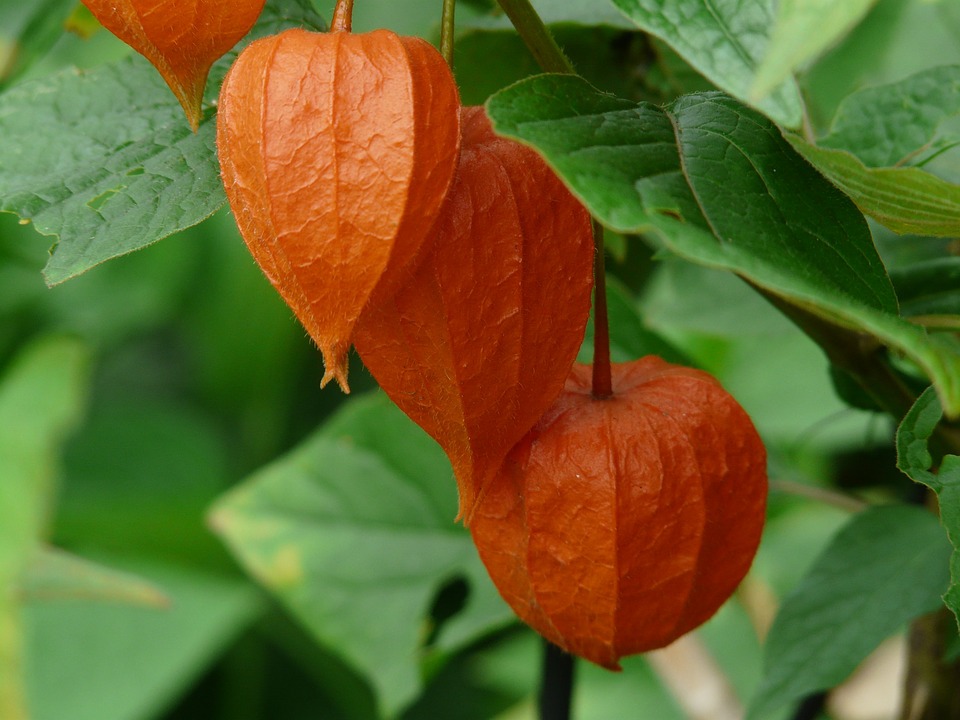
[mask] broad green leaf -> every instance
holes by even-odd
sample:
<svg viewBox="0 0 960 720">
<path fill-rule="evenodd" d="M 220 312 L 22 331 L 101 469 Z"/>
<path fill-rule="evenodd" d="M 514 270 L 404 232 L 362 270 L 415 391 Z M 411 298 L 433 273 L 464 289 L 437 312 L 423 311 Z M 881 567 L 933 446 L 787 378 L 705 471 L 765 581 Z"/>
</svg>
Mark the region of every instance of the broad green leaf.
<svg viewBox="0 0 960 720">
<path fill-rule="evenodd" d="M 195 410 L 143 396 L 132 396 L 119 401 L 101 400 L 68 445 L 64 455 L 64 470 L 53 542 L 60 547 L 93 549 L 112 554 L 135 554 L 210 567 L 226 566 L 230 563 L 221 545 L 204 525 L 205 510 L 229 483 L 230 450 L 219 426 Z"/>
<path fill-rule="evenodd" d="M 32 603 L 25 607 L 27 681 L 32 720 L 125 720 L 161 717 L 173 702 L 209 670 L 210 666 L 263 611 L 262 598 L 248 582 L 207 572 L 203 573 L 172 564 L 116 557 L 97 558 L 104 563 L 154 581 L 172 599 L 167 609 L 118 605 L 98 602 L 54 602 Z"/>
<path fill-rule="evenodd" d="M 898 234 L 950 237 L 960 234 L 960 185 L 951 183 L 915 167 L 894 167 L 870 168 L 854 155 L 844 150 L 817 147 L 792 134 L 786 137 L 794 147 L 826 177 L 849 196 L 863 212 Z"/>
<path fill-rule="evenodd" d="M 22 351 L 9 367 L 0 382 L 0 485 L 0 717 L 18 720 L 27 718 L 23 695 L 20 612 L 17 588 L 32 556 L 42 539 L 53 494 L 58 451 L 64 436 L 77 421 L 84 401 L 87 381 L 87 355 L 83 346 L 74 339 L 54 338 L 41 341 Z"/>
<path fill-rule="evenodd" d="M 814 144 L 794 135 L 787 136 L 794 147 L 838 187 L 848 194 L 863 212 L 897 233 L 950 237 L 960 234 L 960 186 L 911 165 L 923 161 L 956 143 L 954 138 L 938 136 L 943 121 L 960 114 L 960 66 L 950 65 L 925 70 L 894 83 L 867 88 L 848 96 L 839 106 L 829 133 Z"/>
<path fill-rule="evenodd" d="M 766 640 L 763 677 L 748 710 L 747 720 L 764 720 L 777 710 L 811 692 L 832 687 L 842 682 L 877 645 L 918 615 L 935 610 L 940 604 L 939 597 L 948 583 L 947 563 L 950 550 L 936 517 L 923 509 L 907 506 L 876 507 L 856 515 L 833 539 L 795 590 L 785 598 Z"/>
<path fill-rule="evenodd" d="M 249 572 L 284 602 L 318 640 L 368 677 L 378 693 L 381 710 L 391 717 L 420 692 L 421 676 L 417 661 L 423 650 L 423 624 L 436 591 L 452 578 L 463 577 L 471 588 L 466 608 L 441 628 L 440 646 L 449 648 L 510 620 L 510 612 L 496 594 L 474 550 L 468 532 L 452 521 L 456 511 L 456 491 L 449 465 L 440 449 L 380 394 L 353 400 L 315 436 L 226 495 L 214 508 L 210 521 Z"/>
<path fill-rule="evenodd" d="M 25 602 L 38 602 L 91 600 L 163 608 L 169 606 L 169 599 L 153 584 L 141 578 L 68 553 L 54 548 L 46 547 L 36 551 L 29 561 L 21 578 L 19 590 L 21 600 Z"/>
<path fill-rule="evenodd" d="M 939 145 L 952 144 L 952 139 L 938 140 L 938 131 L 944 121 L 960 113 L 960 65 L 947 65 L 924 70 L 897 82 L 870 87 L 851 94 L 841 103 L 833 119 L 829 133 L 816 141 L 820 147 L 845 150 L 857 156 L 865 166 L 872 168 L 894 167 L 914 163 Z"/>
<path fill-rule="evenodd" d="M 841 3 L 834 0 L 780 0 L 775 27 L 770 36 L 769 45 L 755 76 L 751 90 L 751 100 L 758 101 L 791 77 L 793 72 L 818 55 L 840 39 L 861 20 L 877 0 L 845 0 Z"/>
<path fill-rule="evenodd" d="M 770 33 L 775 21 L 773 0 L 761 0 L 745 3 L 740 0 L 611 0 L 623 13 L 645 31 L 660 38 L 672 47 L 689 63 L 718 87 L 745 101 L 749 99 L 753 80 L 769 42 Z M 788 80 L 757 102 L 756 106 L 776 122 L 787 127 L 798 127 L 802 121 L 802 101 L 797 86 L 792 80 Z"/>
<path fill-rule="evenodd" d="M 910 264 L 890 272 L 897 291 L 904 317 L 927 316 L 928 321 L 932 315 L 952 315 L 960 319 L 960 257 L 950 256 Z"/>
<path fill-rule="evenodd" d="M 927 486 L 937 494 L 942 522 L 954 551 L 949 563 L 951 581 L 943 600 L 960 622 L 960 455 L 948 454 L 942 460 L 937 470 L 933 469 L 934 460 L 930 451 L 930 442 L 942 417 L 942 409 L 935 393 L 929 388 L 920 397 L 904 418 L 897 432 L 898 467 L 912 479 Z M 954 429 L 952 437 L 960 441 L 960 435 Z"/>
<path fill-rule="evenodd" d="M 192 134 L 175 99 L 152 65 L 138 55 L 87 72 L 70 70 L 49 77 L 23 83 L 0 95 L 0 211 L 12 212 L 44 234 L 59 238 L 43 274 L 50 285 L 60 283 L 109 259 L 134 251 L 197 223 L 214 213 L 225 201 L 214 145 L 214 114 L 209 105 L 198 133 Z M 275 0 L 266 8 L 250 38 L 295 25 L 317 26 L 321 22 L 305 0 Z M 231 52 L 216 64 L 207 92 L 208 99 L 216 95 L 218 83 L 236 54 Z"/>
<path fill-rule="evenodd" d="M 653 232 L 671 251 L 692 262 L 736 272 L 753 284 L 836 325 L 875 336 L 882 343 L 906 352 L 932 378 L 951 416 L 960 415 L 960 357 L 949 344 L 899 317 L 893 289 L 863 218 L 851 202 L 827 182 L 790 147 L 774 124 L 731 98 L 715 93 L 682 97 L 666 108 L 636 103 L 600 93 L 577 77 L 548 75 L 527 79 L 493 96 L 487 106 L 497 131 L 535 147 L 603 224 L 621 233 Z"/>
</svg>

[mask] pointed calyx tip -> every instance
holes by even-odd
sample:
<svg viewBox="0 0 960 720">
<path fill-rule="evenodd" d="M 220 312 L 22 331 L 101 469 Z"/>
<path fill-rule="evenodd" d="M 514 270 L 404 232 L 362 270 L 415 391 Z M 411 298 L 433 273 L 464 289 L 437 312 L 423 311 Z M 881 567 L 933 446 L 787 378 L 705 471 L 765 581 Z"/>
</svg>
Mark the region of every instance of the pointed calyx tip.
<svg viewBox="0 0 960 720">
<path fill-rule="evenodd" d="M 333 362 L 325 362 L 325 371 L 320 384 L 321 389 L 325 388 L 332 380 L 336 380 L 342 392 L 346 394 L 350 394 L 350 390 L 347 377 L 348 373 L 347 357 L 345 355 Z"/>
</svg>

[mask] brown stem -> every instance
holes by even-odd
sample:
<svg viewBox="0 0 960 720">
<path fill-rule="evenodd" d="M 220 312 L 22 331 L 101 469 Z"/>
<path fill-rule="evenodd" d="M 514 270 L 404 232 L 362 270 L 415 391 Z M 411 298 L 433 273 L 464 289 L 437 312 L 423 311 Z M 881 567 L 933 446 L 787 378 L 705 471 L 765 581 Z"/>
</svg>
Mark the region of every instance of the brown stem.
<svg viewBox="0 0 960 720">
<path fill-rule="evenodd" d="M 443 0 L 441 23 L 440 48 L 442 55 L 450 67 L 453 68 L 454 50 L 455 20 L 455 14 L 456 0 Z"/>
<path fill-rule="evenodd" d="M 945 660 L 946 640 L 951 633 L 956 633 L 954 616 L 945 607 L 930 614 L 922 616 L 913 622 L 910 628 L 908 645 L 909 661 L 905 685 L 904 702 L 901 712 L 901 720 L 960 720 L 960 694 L 956 691 L 960 683 L 960 662 Z"/>
<path fill-rule="evenodd" d="M 353 0 L 337 0 L 331 23 L 331 32 L 350 32 L 352 28 Z"/>
<path fill-rule="evenodd" d="M 613 395 L 611 373 L 609 328 L 606 293 L 605 272 L 605 256 L 602 226 L 594 219 L 593 228 L 595 244 L 594 287 L 594 347 L 592 373 L 592 396 L 597 399 L 608 398 Z"/>
</svg>

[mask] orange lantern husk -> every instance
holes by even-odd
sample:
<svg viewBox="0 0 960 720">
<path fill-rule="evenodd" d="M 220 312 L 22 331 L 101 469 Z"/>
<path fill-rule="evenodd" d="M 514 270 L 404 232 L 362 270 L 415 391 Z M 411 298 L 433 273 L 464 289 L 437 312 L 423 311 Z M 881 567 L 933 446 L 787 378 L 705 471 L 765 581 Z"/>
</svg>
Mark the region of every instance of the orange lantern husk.
<svg viewBox="0 0 960 720">
<path fill-rule="evenodd" d="M 84 4 L 105 28 L 149 60 L 157 69 L 180 103 L 193 130 L 198 130 L 202 114 L 202 100 L 207 77 L 214 62 L 229 51 L 250 31 L 263 9 L 266 0 L 119 0 L 83 0 Z"/>
<path fill-rule="evenodd" d="M 423 39 L 402 37 L 385 30 L 359 34 L 344 32 L 320 33 L 290 30 L 247 46 L 229 72 L 220 93 L 217 145 L 227 197 L 241 232 L 253 256 L 322 351 L 326 370 L 322 385 L 335 378 L 347 392 L 347 356 L 357 318 L 374 293 L 387 295 L 403 283 L 438 213 L 452 181 L 459 152 L 459 98 L 451 72 L 439 53 Z"/>
<path fill-rule="evenodd" d="M 665 646 L 710 618 L 733 592 L 752 564 L 763 528 L 767 488 L 765 448 L 745 411 L 709 374 L 650 357 L 613 367 L 613 396 L 598 401 L 591 394 L 591 367 L 576 364 L 560 397 L 533 430 L 513 449 L 477 506 L 470 529 L 480 555 L 501 594 L 520 618 L 558 646 L 607 668 L 618 669 L 621 657 Z"/>
<path fill-rule="evenodd" d="M 361 318 L 355 340 L 361 359 L 393 401 L 437 441 L 449 455 L 459 486 L 461 515 L 468 523 L 475 503 L 508 451 L 535 423 L 560 392 L 583 339 L 590 306 L 594 246 L 590 216 L 534 150 L 495 135 L 482 107 L 463 108 L 463 141 L 456 178 L 414 278 L 392 296 L 370 305 Z"/>
</svg>

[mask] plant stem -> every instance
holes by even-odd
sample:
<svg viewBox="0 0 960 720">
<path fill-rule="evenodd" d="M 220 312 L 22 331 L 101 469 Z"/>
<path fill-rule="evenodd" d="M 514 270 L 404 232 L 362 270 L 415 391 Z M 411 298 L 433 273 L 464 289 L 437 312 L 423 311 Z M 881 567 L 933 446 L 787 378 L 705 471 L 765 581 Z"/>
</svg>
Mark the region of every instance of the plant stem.
<svg viewBox="0 0 960 720">
<path fill-rule="evenodd" d="M 575 658 L 548 641 L 543 640 L 544 649 L 543 670 L 539 700 L 540 720 L 569 720 L 571 714 L 573 679 Z"/>
<path fill-rule="evenodd" d="M 825 706 L 828 693 L 824 691 L 813 693 L 807 696 L 801 701 L 794 714 L 791 720 L 814 720 L 822 715 L 822 712 Z"/>
<path fill-rule="evenodd" d="M 960 662 L 946 660 L 946 641 L 950 634 L 956 634 L 955 620 L 951 612 L 943 606 L 936 611 L 918 618 L 911 624 L 908 639 L 908 650 L 909 660 L 907 674 L 904 684 L 904 704 L 901 710 L 901 720 L 960 720 L 960 694 L 956 689 L 960 681 Z"/>
<path fill-rule="evenodd" d="M 500 6 L 510 20 L 536 61 L 545 72 L 575 74 L 575 69 L 558 45 L 529 0 L 498 0 Z"/>
<path fill-rule="evenodd" d="M 456 0 L 443 0 L 441 23 L 440 50 L 442 55 L 450 67 L 453 67 L 455 24 L 455 14 Z"/>
<path fill-rule="evenodd" d="M 788 494 L 794 495 L 833 506 L 846 512 L 856 513 L 869 508 L 870 504 L 853 496 L 823 487 L 786 480 L 770 480 L 770 489 Z"/>
<path fill-rule="evenodd" d="M 331 32 L 351 32 L 352 26 L 353 0 L 337 0 L 331 23 Z"/>
<path fill-rule="evenodd" d="M 613 395 L 611 372 L 609 327 L 606 292 L 605 273 L 605 255 L 603 227 L 594 219 L 593 228 L 595 244 L 594 287 L 594 341 L 592 375 L 592 394 L 595 399 L 606 399 Z"/>
</svg>

